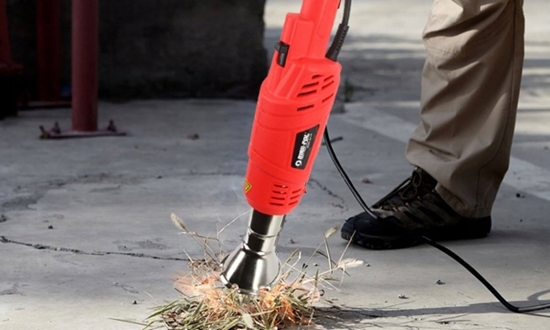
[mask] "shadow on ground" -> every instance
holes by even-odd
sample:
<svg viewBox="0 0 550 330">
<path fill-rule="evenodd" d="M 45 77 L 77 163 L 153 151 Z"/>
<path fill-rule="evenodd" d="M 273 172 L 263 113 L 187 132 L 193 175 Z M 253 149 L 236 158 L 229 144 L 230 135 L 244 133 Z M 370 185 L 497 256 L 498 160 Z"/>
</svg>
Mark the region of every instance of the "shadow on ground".
<svg viewBox="0 0 550 330">
<path fill-rule="evenodd" d="M 398 329 L 411 329 L 411 324 L 405 320 L 415 323 L 414 329 L 419 326 L 418 321 L 424 321 L 432 323 L 444 325 L 464 323 L 470 322 L 467 315 L 477 314 L 494 313 L 512 313 L 498 302 L 492 302 L 490 303 L 478 303 L 465 306 L 447 307 L 438 307 L 411 309 L 403 308 L 407 303 L 392 306 L 396 309 L 365 309 L 353 307 L 341 306 L 322 307 L 316 308 L 316 320 L 317 326 L 313 326 L 312 329 L 318 329 L 322 323 L 322 328 L 331 329 L 364 329 L 369 327 L 382 328 L 390 327 Z M 530 302 L 520 301 L 516 301 L 510 302 L 516 306 L 524 306 L 547 303 L 550 301 L 541 301 L 537 299 L 546 294 L 550 293 L 550 288 L 533 294 L 526 299 Z M 546 318 L 550 318 L 550 316 L 534 313 L 528 313 L 532 316 Z"/>
</svg>

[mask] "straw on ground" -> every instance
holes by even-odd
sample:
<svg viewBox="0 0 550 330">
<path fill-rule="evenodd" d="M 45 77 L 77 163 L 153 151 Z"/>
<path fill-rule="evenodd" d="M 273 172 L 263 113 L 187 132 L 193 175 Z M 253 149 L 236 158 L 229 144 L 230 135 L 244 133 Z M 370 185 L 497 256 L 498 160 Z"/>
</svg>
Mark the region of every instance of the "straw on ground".
<svg viewBox="0 0 550 330">
<path fill-rule="evenodd" d="M 158 308 L 147 320 L 146 328 L 177 330 L 269 330 L 285 329 L 291 326 L 312 324 L 315 312 L 313 304 L 321 298 L 321 288 L 328 286 L 333 287 L 328 281 L 335 279 L 331 276 L 339 270 L 344 274 L 347 269 L 360 266 L 364 262 L 354 259 L 344 259 L 343 254 L 337 262 L 332 260 L 327 240 L 338 231 L 336 227 L 330 228 L 315 251 L 327 257 L 329 269 L 321 272 L 318 265 L 310 266 L 311 257 L 304 263 L 298 266 L 302 254 L 296 251 L 289 256 L 283 265 L 283 274 L 279 282 L 271 289 L 262 288 L 257 296 L 239 295 L 237 287 L 226 288 L 219 279 L 221 271 L 220 265 L 224 255 L 221 251 L 221 244 L 218 237 L 208 237 L 189 230 L 181 218 L 172 213 L 172 220 L 176 226 L 203 248 L 204 254 L 202 259 L 189 258 L 189 271 L 176 278 L 175 288 L 183 294 L 179 299 Z M 309 267 L 314 269 L 314 274 L 308 274 Z M 324 254 L 319 250 L 324 247 Z M 214 244 L 218 251 L 213 248 Z"/>
</svg>

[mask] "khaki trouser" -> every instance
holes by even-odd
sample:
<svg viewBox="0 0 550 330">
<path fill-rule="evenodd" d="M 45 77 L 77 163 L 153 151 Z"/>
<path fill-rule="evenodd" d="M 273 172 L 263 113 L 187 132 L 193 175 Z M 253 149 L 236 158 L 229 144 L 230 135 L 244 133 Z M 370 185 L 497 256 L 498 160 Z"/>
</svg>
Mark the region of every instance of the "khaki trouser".
<svg viewBox="0 0 550 330">
<path fill-rule="evenodd" d="M 523 61 L 523 44 L 524 26 L 522 0 L 435 0 L 423 37 L 428 54 L 423 71 L 421 98 L 421 123 L 411 137 L 406 150 L 406 156 L 409 162 L 422 168 L 439 181 L 436 190 L 451 207 L 464 216 L 473 217 L 489 216 L 499 187 L 508 168 L 517 107 Z"/>
</svg>

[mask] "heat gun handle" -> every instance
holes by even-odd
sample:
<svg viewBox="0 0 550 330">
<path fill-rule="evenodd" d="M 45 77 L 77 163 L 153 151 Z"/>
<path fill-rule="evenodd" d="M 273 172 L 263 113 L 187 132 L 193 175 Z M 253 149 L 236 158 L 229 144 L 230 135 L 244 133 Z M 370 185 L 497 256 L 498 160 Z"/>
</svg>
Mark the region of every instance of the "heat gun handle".
<svg viewBox="0 0 550 330">
<path fill-rule="evenodd" d="M 300 18 L 311 22 L 313 27 L 307 57 L 314 58 L 321 58 L 325 56 L 336 16 L 340 4 L 340 0 L 304 0 L 301 9 L 299 16 Z M 284 32 L 282 38 L 285 38 Z"/>
</svg>

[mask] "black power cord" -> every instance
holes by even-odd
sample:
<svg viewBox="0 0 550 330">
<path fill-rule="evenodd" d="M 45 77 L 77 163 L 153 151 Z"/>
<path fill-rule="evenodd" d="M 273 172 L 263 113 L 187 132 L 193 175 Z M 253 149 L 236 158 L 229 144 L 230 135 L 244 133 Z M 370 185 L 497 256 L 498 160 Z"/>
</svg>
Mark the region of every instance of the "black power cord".
<svg viewBox="0 0 550 330">
<path fill-rule="evenodd" d="M 456 261 L 472 274 L 475 277 L 510 311 L 518 313 L 526 313 L 550 308 L 550 303 L 541 304 L 532 306 L 520 307 L 515 306 L 508 302 L 479 272 L 454 252 L 443 246 L 435 242 L 428 237 L 422 236 L 422 240 L 426 243 L 446 254 Z M 329 155 L 341 176 L 359 204 L 370 216 L 377 217 L 377 216 L 364 201 L 346 173 L 339 161 L 333 149 L 327 127 L 324 132 L 324 139 Z"/>
<path fill-rule="evenodd" d="M 337 61 L 337 58 L 343 45 L 349 29 L 349 20 L 351 13 L 351 0 L 345 0 L 344 9 L 342 20 L 338 27 L 334 38 L 327 52 L 326 57 L 333 61 Z"/>
</svg>

